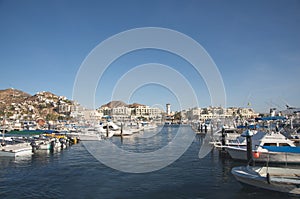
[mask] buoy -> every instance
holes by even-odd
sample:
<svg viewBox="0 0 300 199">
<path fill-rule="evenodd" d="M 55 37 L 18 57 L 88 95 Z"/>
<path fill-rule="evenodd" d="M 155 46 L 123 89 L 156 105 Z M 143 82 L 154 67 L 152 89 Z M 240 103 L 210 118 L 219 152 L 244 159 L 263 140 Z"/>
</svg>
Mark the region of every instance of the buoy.
<svg viewBox="0 0 300 199">
<path fill-rule="evenodd" d="M 253 157 L 255 158 L 259 158 L 260 154 L 259 152 L 253 152 Z"/>
</svg>

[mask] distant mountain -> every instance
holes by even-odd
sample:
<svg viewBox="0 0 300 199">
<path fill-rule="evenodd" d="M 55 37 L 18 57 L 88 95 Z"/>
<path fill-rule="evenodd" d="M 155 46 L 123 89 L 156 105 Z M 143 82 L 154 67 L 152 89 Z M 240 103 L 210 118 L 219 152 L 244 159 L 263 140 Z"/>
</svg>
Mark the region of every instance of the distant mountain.
<svg viewBox="0 0 300 199">
<path fill-rule="evenodd" d="M 132 103 L 134 104 L 129 104 L 128 107 L 131 108 L 136 108 L 140 106 L 145 106 L 145 105 L 137 103 Z"/>
<path fill-rule="evenodd" d="M 15 89 L 11 88 L 3 90 L 0 90 L 0 103 L 6 103 L 4 104 L 11 103 L 17 103 L 25 100 L 29 97 L 31 96 L 31 95 L 20 90 Z"/>
<path fill-rule="evenodd" d="M 108 103 L 101 106 L 101 108 L 107 107 L 110 108 L 124 107 L 135 108 L 140 106 L 144 106 L 146 105 L 136 103 L 130 104 L 126 104 L 125 102 L 121 101 L 112 101 Z"/>
<path fill-rule="evenodd" d="M 114 108 L 127 106 L 127 104 L 125 102 L 121 101 L 112 101 L 108 103 L 101 106 L 101 108 L 107 107 L 110 108 Z"/>
</svg>

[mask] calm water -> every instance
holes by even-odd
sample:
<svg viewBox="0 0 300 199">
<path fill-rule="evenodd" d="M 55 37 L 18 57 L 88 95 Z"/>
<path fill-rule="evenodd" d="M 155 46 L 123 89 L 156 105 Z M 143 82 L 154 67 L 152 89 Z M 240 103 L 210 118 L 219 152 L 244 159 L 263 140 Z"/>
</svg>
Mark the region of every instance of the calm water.
<svg viewBox="0 0 300 199">
<path fill-rule="evenodd" d="M 41 153 L 35 154 L 30 157 L 11 159 L 1 157 L 0 162 L 0 198 L 254 198 L 292 198 L 284 194 L 243 187 L 234 179 L 230 172 L 232 167 L 246 164 L 243 162 L 236 162 L 214 150 L 203 159 L 198 159 L 198 153 L 201 145 L 202 137 L 197 135 L 193 143 L 180 159 L 167 167 L 158 171 L 144 174 L 134 174 L 124 173 L 110 168 L 102 164 L 89 154 L 83 144 L 74 145 L 63 151 L 51 153 Z M 139 138 L 139 135 L 121 140 L 117 137 L 112 138 L 112 142 L 125 149 L 134 150 L 141 152 L 161 147 L 167 144 L 173 138 L 176 133 L 176 128 L 164 127 L 161 132 L 152 138 L 146 139 Z M 192 131 L 189 127 L 185 127 L 185 131 Z"/>
</svg>

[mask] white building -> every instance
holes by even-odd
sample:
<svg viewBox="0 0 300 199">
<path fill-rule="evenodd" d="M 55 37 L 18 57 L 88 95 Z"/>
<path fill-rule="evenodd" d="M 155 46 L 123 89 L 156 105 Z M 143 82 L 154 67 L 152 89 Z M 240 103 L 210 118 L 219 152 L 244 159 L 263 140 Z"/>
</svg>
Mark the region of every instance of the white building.
<svg viewBox="0 0 300 199">
<path fill-rule="evenodd" d="M 100 121 L 102 119 L 103 115 L 97 111 L 95 110 L 86 110 L 82 111 L 82 113 L 84 120 L 91 121 Z"/>
<path fill-rule="evenodd" d="M 166 104 L 166 115 L 169 116 L 171 115 L 171 106 L 168 102 L 168 104 Z"/>
<path fill-rule="evenodd" d="M 135 116 L 139 117 L 139 116 L 147 118 L 154 118 L 160 116 L 161 116 L 162 112 L 163 111 L 158 108 L 152 108 L 148 106 L 139 106 L 135 108 L 131 108 L 133 109 L 132 112 L 133 112 Z"/>
<path fill-rule="evenodd" d="M 191 109 L 187 111 L 186 110 L 186 115 L 187 119 L 192 120 L 199 120 L 200 118 L 201 113 L 202 109 L 200 108 L 193 108 Z"/>
<path fill-rule="evenodd" d="M 249 108 L 243 108 L 231 107 L 227 108 L 217 107 L 208 107 L 206 108 L 194 108 L 187 111 L 187 119 L 192 120 L 204 120 L 218 118 L 227 118 L 239 116 L 240 117 L 249 118 L 253 118 L 258 116 L 258 113 L 255 113 L 253 109 Z"/>
<path fill-rule="evenodd" d="M 120 107 L 113 108 L 105 107 L 101 107 L 100 109 L 96 110 L 101 113 L 105 116 L 111 116 L 113 120 L 123 121 L 130 120 L 140 117 L 149 118 L 147 119 L 154 118 L 161 118 L 162 112 L 163 112 L 161 109 L 157 108 L 152 108 L 148 106 L 138 106 L 130 108 L 125 106 Z"/>
<path fill-rule="evenodd" d="M 118 107 L 114 108 L 111 109 L 111 115 L 129 115 L 127 116 L 131 115 L 131 109 L 127 107 L 123 106 L 122 107 Z"/>
</svg>

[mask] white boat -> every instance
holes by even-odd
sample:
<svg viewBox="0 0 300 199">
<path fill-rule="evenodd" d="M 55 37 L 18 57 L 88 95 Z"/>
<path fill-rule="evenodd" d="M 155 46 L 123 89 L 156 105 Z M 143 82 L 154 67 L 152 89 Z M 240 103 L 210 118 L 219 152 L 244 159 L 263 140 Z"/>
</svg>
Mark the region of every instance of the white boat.
<svg viewBox="0 0 300 199">
<path fill-rule="evenodd" d="M 120 127 L 113 123 L 110 123 L 109 129 L 113 130 L 114 132 L 114 136 L 130 136 L 134 134 L 139 132 L 139 131 L 143 130 L 143 127 L 138 124 L 134 125 L 132 123 L 129 125 L 125 125 L 121 124 L 121 127 Z"/>
<path fill-rule="evenodd" d="M 212 144 L 217 148 L 223 148 L 221 147 L 227 146 L 237 146 L 244 145 L 246 144 L 245 139 L 244 137 L 241 137 L 241 133 L 235 128 L 224 128 L 224 146 L 223 146 L 222 141 L 222 129 L 217 130 L 214 134 L 213 132 L 212 140 L 214 140 L 209 143 Z"/>
<path fill-rule="evenodd" d="M 252 136 L 252 148 L 254 160 L 260 162 L 267 162 L 265 161 L 280 163 L 300 163 L 300 153 L 290 151 L 282 152 L 277 151 L 268 149 L 269 145 L 279 149 L 282 147 L 294 147 L 294 149 L 299 148 L 295 146 L 294 142 L 288 139 L 283 135 L 279 133 L 273 132 L 258 132 Z M 226 146 L 225 149 L 233 159 L 247 160 L 247 150 L 246 146 Z"/>
<path fill-rule="evenodd" d="M 238 181 L 245 184 L 269 190 L 281 192 L 298 195 L 300 195 L 300 169 L 283 168 L 275 167 L 261 167 L 243 166 L 238 167 L 234 167 L 231 172 Z"/>
<path fill-rule="evenodd" d="M 1 143 L 0 148 L 0 157 L 3 156 L 10 157 L 14 157 L 27 155 L 31 155 L 32 153 L 32 147 L 30 143 L 29 142 L 25 142 L 21 140 L 16 140 L 12 137 L 5 137 L 5 122 L 6 114 L 3 119 L 2 132 L 2 139 L 0 142 Z"/>
<path fill-rule="evenodd" d="M 32 153 L 32 145 L 31 147 L 30 143 L 24 142 L 19 143 L 7 144 L 3 145 L 1 143 L 0 152 L 0 158 L 1 156 L 10 157 L 14 157 L 27 155 L 31 155 Z"/>
<path fill-rule="evenodd" d="M 80 141 L 97 141 L 101 140 L 101 137 L 97 134 L 79 134 L 79 137 Z"/>
<path fill-rule="evenodd" d="M 105 137 L 109 138 L 120 133 L 121 132 L 121 128 L 113 122 L 111 121 L 109 121 L 105 123 L 101 123 L 99 126 L 99 130 Z"/>
<path fill-rule="evenodd" d="M 143 122 L 141 123 L 143 130 L 153 130 L 157 128 L 157 125 L 155 123 Z"/>
<path fill-rule="evenodd" d="M 39 139 L 35 140 L 31 143 L 32 147 L 36 150 L 53 150 L 65 148 L 65 147 L 64 143 L 62 143 L 58 140 L 60 139 L 54 138 L 47 138 L 43 139 Z"/>
<path fill-rule="evenodd" d="M 102 139 L 102 134 L 98 128 L 93 127 L 91 128 L 87 128 L 81 129 L 81 130 L 77 135 L 80 141 L 97 141 Z"/>
</svg>

